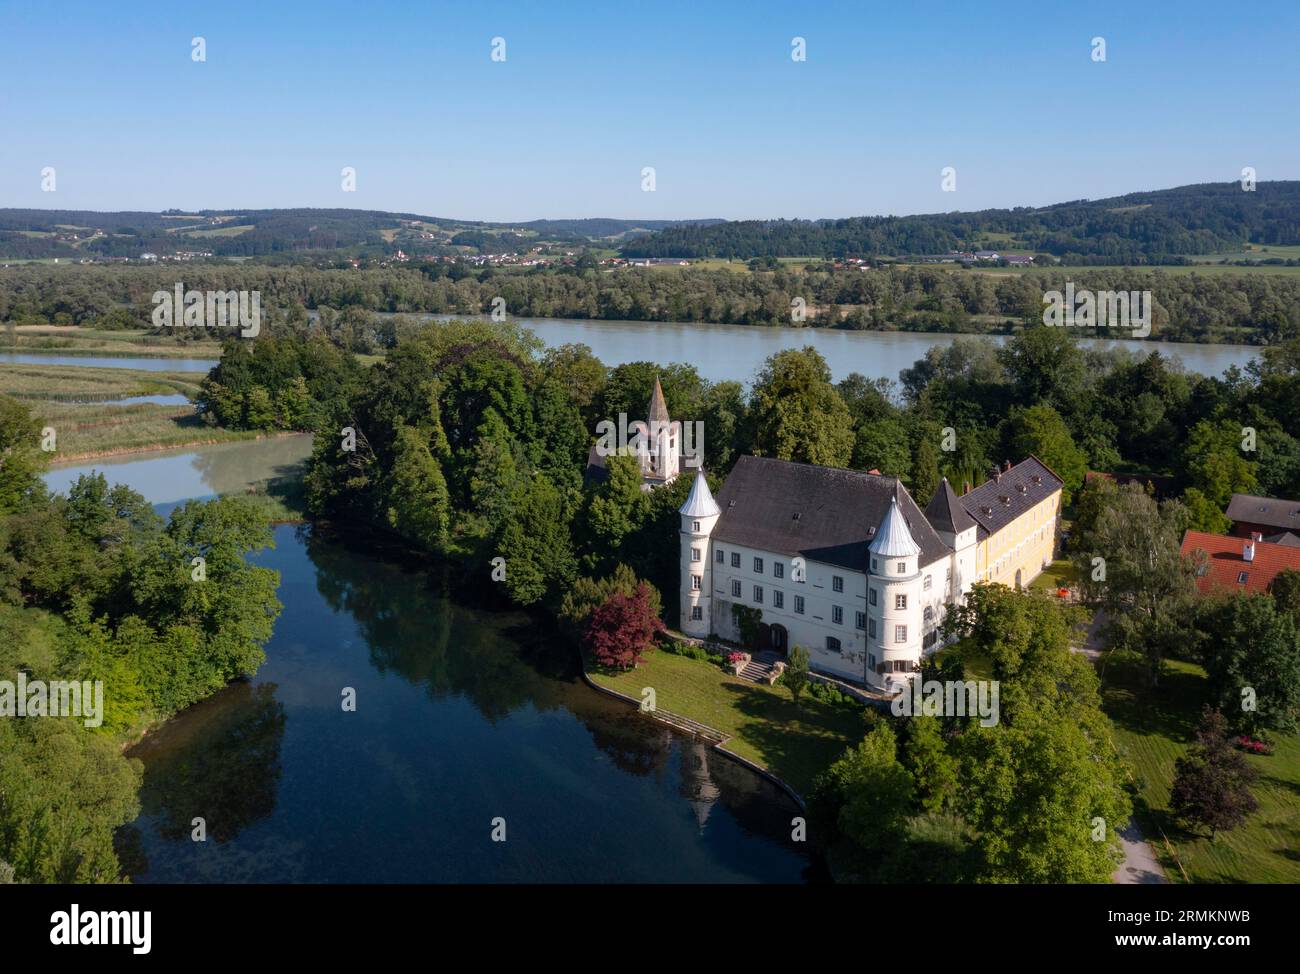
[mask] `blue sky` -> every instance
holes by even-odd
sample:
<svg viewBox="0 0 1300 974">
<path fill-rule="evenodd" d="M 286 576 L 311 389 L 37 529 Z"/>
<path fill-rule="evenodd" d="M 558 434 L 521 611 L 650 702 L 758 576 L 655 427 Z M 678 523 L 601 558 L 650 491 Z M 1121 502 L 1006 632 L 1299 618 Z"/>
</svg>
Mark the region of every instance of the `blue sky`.
<svg viewBox="0 0 1300 974">
<path fill-rule="evenodd" d="M 1300 179 L 1300 2 L 1260 0 L 1244 5 L 1201 2 L 798 2 L 437 2 L 81 3 L 0 3 L 0 206 L 105 209 L 340 206 L 489 220 L 603 216 L 633 218 L 850 216 L 1041 204 L 1237 177 L 1243 166 L 1254 166 L 1260 179 Z M 957 192 L 940 191 L 940 171 L 957 169 Z M 357 170 L 357 192 L 340 190 L 342 167 Z M 191 61 L 191 37 L 205 37 L 207 61 Z M 1089 58 L 1093 36 L 1106 38 L 1106 63 Z M 40 171 L 55 167 L 57 192 L 41 192 Z M 789 57 L 794 36 L 806 37 L 807 61 Z M 490 60 L 493 37 L 506 40 L 506 62 Z M 644 166 L 656 168 L 656 191 L 641 191 Z"/>
</svg>

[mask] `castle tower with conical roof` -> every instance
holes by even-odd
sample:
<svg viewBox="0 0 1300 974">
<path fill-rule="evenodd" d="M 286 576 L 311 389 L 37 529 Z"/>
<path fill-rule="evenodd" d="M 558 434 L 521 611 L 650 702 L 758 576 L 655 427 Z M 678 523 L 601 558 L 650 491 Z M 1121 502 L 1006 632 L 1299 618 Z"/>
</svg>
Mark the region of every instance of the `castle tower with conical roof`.
<svg viewBox="0 0 1300 974">
<path fill-rule="evenodd" d="M 680 519 L 681 629 L 686 635 L 703 638 L 713 632 L 711 615 L 713 582 L 709 540 L 721 513 L 701 468 L 697 473 L 689 495 L 679 511 Z"/>
<path fill-rule="evenodd" d="M 868 649 L 883 666 L 883 682 L 886 687 L 903 685 L 916 674 L 922 651 L 923 626 L 917 624 L 917 611 L 922 595 L 920 556 L 921 548 L 916 542 L 898 501 L 897 486 L 890 505 L 868 548 Z"/>
</svg>

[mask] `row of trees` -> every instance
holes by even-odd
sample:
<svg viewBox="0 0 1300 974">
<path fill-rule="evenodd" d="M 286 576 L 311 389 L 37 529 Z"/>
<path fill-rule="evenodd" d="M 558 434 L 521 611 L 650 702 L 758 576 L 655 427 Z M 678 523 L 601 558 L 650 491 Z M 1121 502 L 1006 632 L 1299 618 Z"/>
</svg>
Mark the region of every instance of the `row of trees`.
<svg viewBox="0 0 1300 974">
<path fill-rule="evenodd" d="M 38 477 L 43 465 L 38 426 L 24 405 L 0 396 L 0 679 L 95 681 L 104 685 L 102 726 L 86 727 L 82 719 L 0 719 L 0 863 L 8 863 L 19 882 L 113 882 L 120 878 L 112 831 L 137 815 L 140 763 L 123 757 L 121 748 L 149 724 L 212 694 L 233 679 L 256 672 L 279 609 L 277 572 L 248 564 L 245 556 L 272 543 L 266 518 L 241 498 L 182 504 L 164 522 L 138 493 L 96 474 L 80 477 L 64 495 L 49 495 Z"/>
<path fill-rule="evenodd" d="M 1151 291 L 1153 302 L 1153 334 L 1157 340 L 1274 343 L 1300 335 L 1300 280 L 1288 276 L 1171 274 L 1161 271 L 1101 268 L 1080 272 L 1049 270 L 995 276 L 934 266 L 896 265 L 866 269 L 837 269 L 828 263 L 747 273 L 695 268 L 598 268 L 589 259 L 575 267 L 531 270 L 472 269 L 444 264 L 366 270 L 202 263 L 176 266 L 54 267 L 29 264 L 0 272 L 0 319 L 25 323 L 93 324 L 120 328 L 123 308 L 141 328 L 149 326 L 154 291 L 173 288 L 178 279 L 199 290 L 259 290 L 263 307 L 434 313 L 473 315 L 489 313 L 498 297 L 511 315 L 524 316 L 791 325 L 795 298 L 805 301 L 807 324 L 858 329 L 986 332 L 1042 323 L 1045 290 L 1064 290 L 1066 282 L 1095 291 Z M 1099 328 L 1093 333 L 1113 336 L 1114 329 Z"/>
</svg>

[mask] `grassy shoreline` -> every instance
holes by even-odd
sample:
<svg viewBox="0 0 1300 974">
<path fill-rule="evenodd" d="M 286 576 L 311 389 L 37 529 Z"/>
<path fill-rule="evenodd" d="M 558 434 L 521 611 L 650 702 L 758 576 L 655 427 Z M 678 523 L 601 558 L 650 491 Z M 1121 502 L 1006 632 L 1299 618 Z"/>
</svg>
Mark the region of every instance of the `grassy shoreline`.
<svg viewBox="0 0 1300 974">
<path fill-rule="evenodd" d="M 652 648 L 645 656 L 645 662 L 633 670 L 617 673 L 587 670 L 588 678 L 598 685 L 640 701 L 644 687 L 654 688 L 657 708 L 702 723 L 728 736 L 723 747 L 787 783 L 798 794 L 806 797 L 814 778 L 866 732 L 859 705 L 828 704 L 805 692 L 797 705 L 786 688 L 752 683 L 724 672 L 715 665 Z"/>
</svg>

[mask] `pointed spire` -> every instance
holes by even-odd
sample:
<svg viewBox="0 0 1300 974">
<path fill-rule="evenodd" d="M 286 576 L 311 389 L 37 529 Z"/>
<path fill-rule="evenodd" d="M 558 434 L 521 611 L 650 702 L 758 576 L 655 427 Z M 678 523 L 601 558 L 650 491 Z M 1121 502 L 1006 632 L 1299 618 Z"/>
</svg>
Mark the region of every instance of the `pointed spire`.
<svg viewBox="0 0 1300 974">
<path fill-rule="evenodd" d="M 869 546 L 869 552 L 884 557 L 907 557 L 919 554 L 920 550 L 911 533 L 895 496 L 891 500 L 890 507 L 874 539 Z"/>
<path fill-rule="evenodd" d="M 658 375 L 656 375 L 652 394 L 649 405 L 648 418 L 652 426 L 657 421 L 664 423 L 671 421 Z"/>
<path fill-rule="evenodd" d="M 715 516 L 721 513 L 720 509 L 713 497 L 702 469 L 696 472 L 696 477 L 688 497 L 679 511 L 682 515 L 695 518 Z"/>
<path fill-rule="evenodd" d="M 957 534 L 977 525 L 974 520 L 961 504 L 945 476 L 938 490 L 924 511 L 926 517 L 935 530 Z"/>
</svg>

